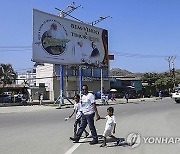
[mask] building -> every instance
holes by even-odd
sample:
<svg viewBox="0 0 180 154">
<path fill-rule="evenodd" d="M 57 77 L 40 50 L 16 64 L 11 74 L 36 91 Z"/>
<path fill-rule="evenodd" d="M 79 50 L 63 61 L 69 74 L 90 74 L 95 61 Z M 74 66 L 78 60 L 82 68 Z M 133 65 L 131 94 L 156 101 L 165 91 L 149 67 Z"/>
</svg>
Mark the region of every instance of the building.
<svg viewBox="0 0 180 154">
<path fill-rule="evenodd" d="M 48 95 L 47 98 L 53 101 L 57 99 L 60 94 L 60 80 L 59 76 L 60 72 L 60 68 L 59 65 L 49 64 L 45 63 L 36 66 L 36 86 L 41 88 L 44 87 L 46 92 L 42 92 L 47 94 L 44 95 Z M 64 95 L 67 97 L 71 98 L 77 93 L 79 93 L 79 68 L 76 66 L 66 66 L 64 69 L 64 79 Z M 82 84 L 87 84 L 89 87 L 89 91 L 91 91 L 95 93 L 101 89 L 101 70 L 98 68 L 86 67 L 82 67 Z M 110 83 L 108 77 L 108 68 L 104 68 L 103 71 L 103 88 L 107 90 L 111 89 L 110 88 Z"/>
<path fill-rule="evenodd" d="M 123 97 L 123 95 L 127 92 L 132 94 L 133 95 L 138 95 L 142 93 L 142 83 L 140 79 L 141 78 L 133 77 L 128 77 L 116 76 L 112 76 L 114 77 L 110 77 L 110 85 L 111 89 L 117 89 L 118 93 L 120 93 L 121 97 Z"/>
</svg>

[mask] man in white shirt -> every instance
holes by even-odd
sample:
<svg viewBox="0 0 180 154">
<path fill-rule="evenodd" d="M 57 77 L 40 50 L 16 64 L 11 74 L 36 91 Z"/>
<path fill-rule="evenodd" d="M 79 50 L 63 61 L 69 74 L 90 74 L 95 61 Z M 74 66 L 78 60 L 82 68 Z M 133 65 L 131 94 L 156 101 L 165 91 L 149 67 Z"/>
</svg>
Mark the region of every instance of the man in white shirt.
<svg viewBox="0 0 180 154">
<path fill-rule="evenodd" d="M 79 128 L 75 138 L 69 138 L 77 143 L 78 142 L 81 136 L 87 125 L 88 123 L 93 139 L 90 143 L 90 145 L 93 145 L 98 143 L 98 138 L 96 130 L 94 123 L 94 117 L 96 113 L 96 120 L 99 120 L 100 118 L 99 113 L 98 115 L 98 110 L 97 110 L 95 102 L 95 98 L 93 94 L 88 92 L 88 87 L 87 85 L 83 85 L 82 90 L 83 95 L 82 97 L 81 104 L 82 120 L 81 124 Z"/>
</svg>

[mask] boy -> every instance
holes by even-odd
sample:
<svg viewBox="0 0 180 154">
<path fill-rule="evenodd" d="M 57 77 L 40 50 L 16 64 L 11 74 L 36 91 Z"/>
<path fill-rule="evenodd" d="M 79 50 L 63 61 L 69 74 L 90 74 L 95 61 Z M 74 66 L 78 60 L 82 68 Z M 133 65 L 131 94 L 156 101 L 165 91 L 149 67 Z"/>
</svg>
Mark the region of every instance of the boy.
<svg viewBox="0 0 180 154">
<path fill-rule="evenodd" d="M 105 128 L 103 135 L 102 135 L 104 139 L 103 144 L 99 147 L 105 147 L 106 145 L 106 139 L 108 136 L 111 137 L 117 141 L 117 145 L 119 144 L 120 140 L 114 136 L 112 134 L 112 130 L 114 135 L 115 131 L 116 125 L 115 117 L 113 113 L 114 113 L 114 109 L 113 107 L 109 107 L 107 110 L 107 115 L 106 117 L 102 117 L 99 119 L 107 119 L 106 125 Z"/>
<path fill-rule="evenodd" d="M 74 137 L 76 137 L 77 127 L 78 124 L 80 127 L 81 122 L 81 118 L 82 114 L 80 110 L 81 106 L 80 99 L 80 94 L 79 96 L 78 94 L 74 96 L 75 104 L 74 105 L 74 109 L 73 113 L 68 117 L 71 118 L 76 111 L 76 119 L 74 125 Z M 90 134 L 85 130 L 84 130 L 85 134 L 85 138 L 86 137 Z"/>
</svg>

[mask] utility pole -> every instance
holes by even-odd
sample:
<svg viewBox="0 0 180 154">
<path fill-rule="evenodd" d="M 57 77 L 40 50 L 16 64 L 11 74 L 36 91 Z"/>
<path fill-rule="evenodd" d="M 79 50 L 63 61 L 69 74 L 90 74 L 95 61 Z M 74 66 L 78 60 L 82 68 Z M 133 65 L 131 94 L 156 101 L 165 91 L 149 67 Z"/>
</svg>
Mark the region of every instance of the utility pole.
<svg viewBox="0 0 180 154">
<path fill-rule="evenodd" d="M 164 58 L 168 61 L 169 71 L 171 77 L 171 62 L 173 58 L 173 56 L 168 56 L 168 58 Z"/>
<path fill-rule="evenodd" d="M 174 61 L 176 58 L 176 56 L 167 56 L 169 57 L 165 58 L 168 62 L 169 69 L 170 77 L 172 78 L 174 86 L 175 88 L 175 74 Z M 172 63 L 172 68 L 171 66 Z"/>
<path fill-rule="evenodd" d="M 173 75 L 174 88 L 176 87 L 175 82 L 175 74 L 174 61 L 176 58 L 177 57 L 173 57 L 172 62 L 172 77 Z"/>
</svg>

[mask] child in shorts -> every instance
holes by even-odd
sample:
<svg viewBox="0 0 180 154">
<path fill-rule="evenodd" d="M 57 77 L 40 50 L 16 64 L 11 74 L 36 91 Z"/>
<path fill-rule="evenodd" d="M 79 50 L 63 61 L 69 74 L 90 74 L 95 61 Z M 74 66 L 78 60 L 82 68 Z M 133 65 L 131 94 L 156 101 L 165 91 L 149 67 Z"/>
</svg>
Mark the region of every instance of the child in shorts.
<svg viewBox="0 0 180 154">
<path fill-rule="evenodd" d="M 108 136 L 111 137 L 116 140 L 117 144 L 118 145 L 120 141 L 119 139 L 112 135 L 112 132 L 114 135 L 116 127 L 116 123 L 114 113 L 114 109 L 113 107 L 109 107 L 107 110 L 107 115 L 106 117 L 102 117 L 99 119 L 107 119 L 105 129 L 103 135 L 102 134 L 104 141 L 103 139 L 103 144 L 99 147 L 105 147 L 106 145 L 106 139 Z"/>
</svg>

